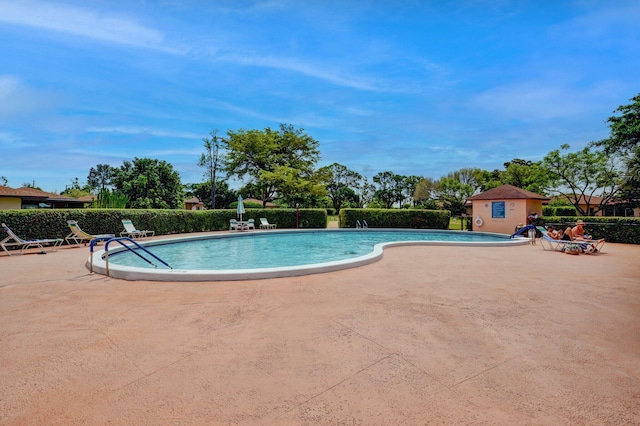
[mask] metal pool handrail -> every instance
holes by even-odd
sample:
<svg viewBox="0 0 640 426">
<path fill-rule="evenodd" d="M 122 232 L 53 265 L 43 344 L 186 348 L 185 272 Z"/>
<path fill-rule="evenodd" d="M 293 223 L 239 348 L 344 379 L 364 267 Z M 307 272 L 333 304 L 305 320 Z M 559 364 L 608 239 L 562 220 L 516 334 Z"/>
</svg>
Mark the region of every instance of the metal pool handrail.
<svg viewBox="0 0 640 426">
<path fill-rule="evenodd" d="M 90 272 L 93 272 L 93 259 L 94 245 L 100 241 L 107 240 L 105 244 L 105 250 L 106 276 L 109 276 L 109 264 L 108 260 L 109 256 L 108 247 L 111 242 L 117 242 L 128 250 L 135 254 L 148 263 L 157 268 L 155 264 L 145 257 L 133 249 L 128 245 L 124 244 L 123 240 L 131 243 L 163 264 L 171 269 L 173 269 L 169 264 L 129 237 L 102 237 L 91 240 L 90 245 L 91 260 L 90 263 Z"/>
</svg>

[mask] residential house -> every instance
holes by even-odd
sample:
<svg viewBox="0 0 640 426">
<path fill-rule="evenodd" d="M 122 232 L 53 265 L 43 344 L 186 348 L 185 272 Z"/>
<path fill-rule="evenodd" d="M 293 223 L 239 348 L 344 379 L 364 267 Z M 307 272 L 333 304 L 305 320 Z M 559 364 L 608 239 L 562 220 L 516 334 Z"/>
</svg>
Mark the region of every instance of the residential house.
<svg viewBox="0 0 640 426">
<path fill-rule="evenodd" d="M 603 200 L 603 198 L 598 196 L 584 196 L 580 195 L 577 204 L 586 212 L 588 216 L 640 216 L 640 208 L 631 208 L 622 203 L 620 203 L 616 200 L 610 200 L 606 202 L 604 208 L 596 213 L 595 210 L 599 207 Z M 567 197 L 562 196 L 551 197 L 551 201 L 558 200 L 567 201 Z M 570 202 L 575 205 L 575 197 L 569 197 Z"/>
<path fill-rule="evenodd" d="M 11 188 L 7 186 L 0 186 L 0 209 L 4 210 L 11 209 L 49 209 L 72 208 L 81 208 L 85 205 L 83 203 L 74 198 L 52 193 L 45 192 L 38 189 L 26 187 L 18 188 Z"/>
<path fill-rule="evenodd" d="M 204 206 L 203 202 L 198 199 L 197 197 L 194 197 L 189 199 L 185 200 L 185 209 L 188 210 L 204 210 Z"/>
</svg>

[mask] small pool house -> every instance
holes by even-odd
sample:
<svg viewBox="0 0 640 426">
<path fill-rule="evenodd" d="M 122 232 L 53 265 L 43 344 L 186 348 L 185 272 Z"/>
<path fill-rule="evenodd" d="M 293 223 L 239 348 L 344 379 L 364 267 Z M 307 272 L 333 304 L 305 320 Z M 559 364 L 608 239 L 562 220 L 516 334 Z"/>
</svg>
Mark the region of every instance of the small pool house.
<svg viewBox="0 0 640 426">
<path fill-rule="evenodd" d="M 466 202 L 471 204 L 471 221 L 473 231 L 512 234 L 518 226 L 526 225 L 528 218 L 532 213 L 541 216 L 543 203 L 547 203 L 550 198 L 510 185 L 503 185 L 468 198 Z"/>
</svg>

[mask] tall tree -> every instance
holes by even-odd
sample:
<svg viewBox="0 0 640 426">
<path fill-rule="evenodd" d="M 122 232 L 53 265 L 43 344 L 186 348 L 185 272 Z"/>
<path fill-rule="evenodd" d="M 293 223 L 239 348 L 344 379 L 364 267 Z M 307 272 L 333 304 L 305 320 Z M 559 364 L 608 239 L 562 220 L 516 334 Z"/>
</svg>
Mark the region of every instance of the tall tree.
<svg viewBox="0 0 640 426">
<path fill-rule="evenodd" d="M 622 188 L 620 192 L 620 198 L 625 201 L 626 206 L 632 208 L 640 206 L 640 147 L 636 147 L 633 153 L 625 161 L 626 170 Z"/>
<path fill-rule="evenodd" d="M 272 171 L 263 171 L 260 176 L 263 181 L 272 182 L 278 189 L 278 198 L 288 205 L 293 206 L 298 205 L 308 207 L 316 207 L 319 198 L 326 195 L 325 185 L 319 174 L 313 172 L 313 170 L 305 171 L 296 168 L 285 166 L 278 166 Z"/>
<path fill-rule="evenodd" d="M 380 172 L 373 177 L 373 180 L 376 185 L 375 198 L 381 201 L 388 209 L 392 208 L 395 203 L 401 203 L 404 198 L 403 192 L 404 184 L 404 176 L 398 175 L 390 171 L 386 171 L 384 172 Z"/>
<path fill-rule="evenodd" d="M 589 146 L 577 152 L 562 152 L 556 149 L 543 158 L 543 166 L 546 170 L 551 183 L 550 192 L 566 199 L 573 204 L 578 212 L 585 216 L 594 215 L 603 209 L 608 202 L 615 198 L 620 188 L 621 181 L 615 163 L 602 151 L 592 151 Z M 566 144 L 561 146 L 561 151 L 568 151 L 571 147 Z M 594 202 L 592 196 L 600 197 L 600 202 Z M 581 207 L 586 203 L 586 208 Z"/>
<path fill-rule="evenodd" d="M 357 192 L 359 189 L 362 176 L 358 173 L 349 169 L 345 166 L 338 163 L 334 163 L 319 169 L 319 172 L 327 175 L 327 182 L 326 187 L 328 196 L 331 200 L 337 215 L 345 202 L 351 205 L 357 206 L 359 202 Z"/>
<path fill-rule="evenodd" d="M 244 199 L 250 198 L 257 199 L 261 199 L 262 192 L 260 187 L 256 183 L 250 182 L 241 187 L 238 191 L 238 195 L 241 195 Z"/>
<path fill-rule="evenodd" d="M 466 209 L 464 205 L 466 199 L 479 191 L 483 189 L 490 174 L 487 172 L 478 168 L 463 168 L 461 169 L 447 174 L 449 175 L 441 177 L 434 185 L 433 190 L 435 196 L 439 201 L 444 209 L 450 210 L 452 214 L 457 215 L 464 213 Z"/>
<path fill-rule="evenodd" d="M 143 158 L 134 158 L 133 162 L 125 161 L 121 167 L 116 169 L 111 181 L 117 190 L 128 197 L 132 208 L 147 208 L 170 209 L 180 208 L 184 200 L 183 188 L 178 174 L 168 162 L 155 159 Z"/>
<path fill-rule="evenodd" d="M 542 162 L 533 162 L 519 159 L 515 159 L 510 162 L 504 163 L 505 167 L 505 171 L 501 173 L 500 180 L 502 184 L 507 184 L 533 192 L 543 194 L 546 188 L 549 186 L 548 175 L 541 167 Z"/>
<path fill-rule="evenodd" d="M 91 167 L 87 180 L 88 186 L 93 190 L 104 190 L 106 187 L 111 186 L 114 173 L 114 168 L 109 165 L 105 164 L 98 164 L 95 168 Z"/>
<path fill-rule="evenodd" d="M 620 106 L 613 112 L 621 115 L 613 115 L 606 120 L 610 125 L 610 137 L 594 143 L 594 145 L 604 147 L 606 154 L 620 154 L 624 156 L 634 153 L 635 149 L 640 145 L 640 93 L 631 99 L 632 103 Z"/>
<path fill-rule="evenodd" d="M 369 180 L 365 177 L 361 185 L 358 190 L 359 207 L 363 208 L 368 207 L 375 197 L 375 185 L 368 181 Z"/>
<path fill-rule="evenodd" d="M 205 152 L 201 154 L 198 165 L 205 168 L 204 176 L 205 176 L 211 184 L 210 203 L 212 209 L 216 209 L 216 192 L 217 186 L 216 175 L 220 165 L 219 153 L 220 145 L 220 140 L 217 135 L 218 131 L 219 130 L 215 129 L 210 132 L 210 138 L 203 138 Z"/>
<path fill-rule="evenodd" d="M 638 167 L 640 163 L 640 94 L 631 99 L 632 103 L 618 107 L 614 112 L 620 114 L 609 117 L 607 121 L 610 123 L 610 137 L 606 139 L 594 143 L 595 146 L 604 147 L 606 153 L 618 157 L 624 170 L 623 186 L 619 194 L 620 198 L 625 202 L 628 207 L 635 207 L 640 206 L 640 177 Z"/>
<path fill-rule="evenodd" d="M 424 205 L 431 200 L 435 199 L 436 182 L 431 178 L 424 178 L 419 181 L 413 194 L 414 204 L 419 205 L 417 204 Z"/>
<path fill-rule="evenodd" d="M 223 158 L 224 169 L 229 176 L 236 176 L 242 179 L 246 177 L 260 188 L 263 205 L 279 197 L 292 194 L 298 191 L 315 190 L 318 183 L 315 179 L 314 168 L 320 156 L 318 148 L 319 143 L 301 129 L 296 129 L 291 125 L 281 124 L 277 131 L 267 127 L 264 131 L 254 130 L 227 131 L 227 137 L 221 141 L 226 152 Z"/>
<path fill-rule="evenodd" d="M 61 192 L 61 195 L 65 195 L 70 197 L 77 198 L 85 196 L 91 193 L 90 187 L 87 184 L 83 187 L 80 186 L 79 180 L 77 177 L 72 180 L 72 184 L 66 187 L 64 191 Z"/>
<path fill-rule="evenodd" d="M 0 184 L 4 186 L 7 186 L 8 182 L 8 179 L 4 176 L 0 176 Z"/>
<path fill-rule="evenodd" d="M 480 190 L 486 179 L 486 173 L 482 170 L 478 168 L 463 168 L 456 171 L 448 173 L 448 177 L 455 180 L 459 182 L 463 185 L 468 185 L 476 191 Z"/>
<path fill-rule="evenodd" d="M 414 198 L 414 195 L 418 185 L 423 179 L 421 176 L 405 176 L 403 180 L 403 184 L 402 193 L 403 199 L 402 203 L 409 203 L 415 207 L 417 203 Z"/>
<path fill-rule="evenodd" d="M 237 201 L 237 195 L 236 191 L 230 189 L 228 184 L 225 180 L 218 179 L 216 185 L 216 191 L 212 191 L 212 186 L 211 181 L 208 181 L 193 185 L 192 191 L 194 196 L 201 200 L 206 205 L 212 205 L 210 197 L 215 193 L 217 208 L 222 209 L 229 208 L 229 206 L 233 201 Z"/>
<path fill-rule="evenodd" d="M 474 194 L 476 190 L 472 184 L 464 183 L 456 177 L 454 173 L 449 173 L 449 175 L 440 179 L 435 186 L 435 192 L 444 209 L 450 210 L 452 215 L 460 215 L 466 211 L 464 204 L 467 198 Z"/>
</svg>

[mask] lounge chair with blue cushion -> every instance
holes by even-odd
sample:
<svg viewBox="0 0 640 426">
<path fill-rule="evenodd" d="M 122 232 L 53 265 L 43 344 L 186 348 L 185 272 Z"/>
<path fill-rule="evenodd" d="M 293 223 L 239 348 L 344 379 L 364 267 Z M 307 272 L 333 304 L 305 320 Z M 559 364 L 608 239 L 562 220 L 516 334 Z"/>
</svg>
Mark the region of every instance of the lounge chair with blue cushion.
<svg viewBox="0 0 640 426">
<path fill-rule="evenodd" d="M 528 237 L 528 231 L 530 230 L 534 230 L 536 227 L 533 225 L 526 225 L 518 230 L 509 237 L 511 238 L 515 238 L 513 237 L 519 236 Z"/>
<path fill-rule="evenodd" d="M 19 237 L 2 222 L 1 226 L 8 236 L 1 241 L 0 242 L 0 246 L 8 255 L 12 255 L 6 247 L 19 247 L 22 255 L 29 248 L 36 247 L 45 251 L 45 245 L 53 246 L 53 251 L 65 241 L 61 238 L 51 239 L 37 239 L 25 240 Z"/>
<path fill-rule="evenodd" d="M 602 248 L 605 244 L 605 240 L 595 240 L 591 241 L 577 240 L 557 240 L 550 237 L 545 229 L 541 227 L 536 228 L 542 233 L 542 237 L 540 240 L 543 250 L 560 251 L 564 251 L 567 244 L 571 244 L 578 245 L 583 253 L 594 253 L 601 252 Z"/>
<path fill-rule="evenodd" d="M 133 225 L 132 221 L 127 219 L 123 219 L 122 221 L 125 231 L 121 232 L 119 236 L 127 236 L 134 239 L 139 238 L 151 237 L 155 235 L 155 231 L 143 230 L 139 230 Z"/>
<path fill-rule="evenodd" d="M 84 242 L 84 243 L 92 241 L 94 239 L 103 239 L 112 238 L 116 237 L 112 234 L 105 234 L 93 235 L 81 230 L 76 220 L 68 220 L 67 222 L 70 228 L 71 233 L 65 237 L 65 239 L 69 245 L 72 241 L 79 246 Z"/>
</svg>

